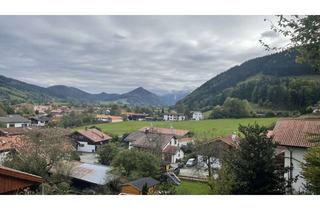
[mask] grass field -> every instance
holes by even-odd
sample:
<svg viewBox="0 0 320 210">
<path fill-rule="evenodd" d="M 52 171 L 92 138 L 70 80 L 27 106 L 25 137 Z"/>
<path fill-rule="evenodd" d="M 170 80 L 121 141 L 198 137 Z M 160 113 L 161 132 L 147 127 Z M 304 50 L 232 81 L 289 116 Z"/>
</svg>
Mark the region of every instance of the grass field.
<svg viewBox="0 0 320 210">
<path fill-rule="evenodd" d="M 209 191 L 209 189 L 206 183 L 199 182 L 195 181 L 191 181 L 183 180 L 182 181 L 180 185 L 176 187 L 176 194 L 179 195 L 208 195 Z"/>
<path fill-rule="evenodd" d="M 164 121 L 151 122 L 141 121 L 129 121 L 117 123 L 94 124 L 108 134 L 115 135 L 121 135 L 125 133 L 129 133 L 137 130 L 145 126 L 149 126 L 151 125 L 161 127 L 165 127 L 169 128 L 171 127 L 178 129 L 184 129 L 189 130 L 194 133 L 196 138 L 209 138 L 228 135 L 236 131 L 240 124 L 245 125 L 256 123 L 255 122 L 261 125 L 267 126 L 271 124 L 277 120 L 277 118 L 246 118 L 242 119 L 219 119 L 213 120 L 191 121 L 170 122 Z"/>
</svg>

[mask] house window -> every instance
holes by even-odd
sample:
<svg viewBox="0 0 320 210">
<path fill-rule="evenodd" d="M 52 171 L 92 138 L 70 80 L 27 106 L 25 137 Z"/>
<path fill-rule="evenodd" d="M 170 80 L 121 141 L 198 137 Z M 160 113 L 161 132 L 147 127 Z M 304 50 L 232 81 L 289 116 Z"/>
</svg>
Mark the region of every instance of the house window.
<svg viewBox="0 0 320 210">
<path fill-rule="evenodd" d="M 84 147 L 86 145 L 82 144 L 79 144 L 79 147 Z"/>
<path fill-rule="evenodd" d="M 15 124 L 9 124 L 9 127 L 15 127 Z"/>
</svg>

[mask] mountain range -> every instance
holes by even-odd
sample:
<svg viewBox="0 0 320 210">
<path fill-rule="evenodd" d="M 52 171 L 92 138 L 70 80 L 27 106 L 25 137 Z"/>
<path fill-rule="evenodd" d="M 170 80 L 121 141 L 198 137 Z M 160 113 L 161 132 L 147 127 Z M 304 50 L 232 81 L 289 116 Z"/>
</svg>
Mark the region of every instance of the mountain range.
<svg viewBox="0 0 320 210">
<path fill-rule="evenodd" d="M 121 94 L 117 94 L 107 93 L 103 92 L 98 94 L 92 94 L 84 91 L 77 88 L 60 85 L 52 86 L 47 88 L 34 85 L 30 84 L 17 80 L 5 77 L 0 75 L 0 100 L 9 100 L 14 103 L 22 103 L 27 101 L 40 103 L 45 102 L 57 100 L 61 101 L 82 102 L 90 103 L 93 102 L 117 102 L 134 106 L 161 106 L 168 101 L 163 102 L 159 96 L 141 87 L 135 89 L 127 93 Z"/>
</svg>

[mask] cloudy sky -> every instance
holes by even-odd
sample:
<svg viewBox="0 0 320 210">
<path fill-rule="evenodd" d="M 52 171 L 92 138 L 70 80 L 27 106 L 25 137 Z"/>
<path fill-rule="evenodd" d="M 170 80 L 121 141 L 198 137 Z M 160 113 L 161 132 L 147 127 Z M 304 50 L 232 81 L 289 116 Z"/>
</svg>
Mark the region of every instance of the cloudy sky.
<svg viewBox="0 0 320 210">
<path fill-rule="evenodd" d="M 264 21 L 265 16 L 0 16 L 0 74 L 45 87 L 59 84 L 76 87 L 92 93 L 104 92 L 111 93 L 122 93 L 141 86 L 157 93 L 175 90 L 192 90 L 216 75 L 249 59 L 267 54 L 259 43 L 259 39 L 280 43 L 282 40 L 269 30 L 270 24 Z"/>
</svg>

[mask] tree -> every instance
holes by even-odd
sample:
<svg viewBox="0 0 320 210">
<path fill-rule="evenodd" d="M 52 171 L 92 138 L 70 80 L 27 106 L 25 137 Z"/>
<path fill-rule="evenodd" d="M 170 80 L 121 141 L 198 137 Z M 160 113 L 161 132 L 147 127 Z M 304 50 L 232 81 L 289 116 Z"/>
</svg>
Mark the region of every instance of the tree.
<svg viewBox="0 0 320 210">
<path fill-rule="evenodd" d="M 228 195 L 232 193 L 232 189 L 234 185 L 235 181 L 234 175 L 233 174 L 229 167 L 225 164 L 222 164 L 222 167 L 218 170 L 217 175 L 217 177 L 212 177 L 208 179 L 208 183 L 210 190 L 210 194 L 221 195 Z"/>
<path fill-rule="evenodd" d="M 149 177 L 147 176 L 155 177 L 159 176 L 160 172 L 160 158 L 148 152 L 140 151 L 133 149 L 129 150 L 124 150 L 118 153 L 113 160 L 111 165 L 115 167 L 116 171 L 118 171 L 122 176 L 134 178 L 143 177 Z"/>
<path fill-rule="evenodd" d="M 209 118 L 214 119 L 218 119 L 223 118 L 225 117 L 225 113 L 222 106 L 217 105 L 217 106 L 214 107 L 209 117 Z"/>
<path fill-rule="evenodd" d="M 21 137 L 20 143 L 17 149 L 17 152 L 11 153 L 6 158 L 3 165 L 19 170 L 47 178 L 49 174 L 49 172 L 55 164 L 62 160 L 70 160 L 74 149 L 73 148 L 71 141 L 68 136 L 70 134 L 67 130 L 59 128 L 49 128 L 45 129 L 41 129 L 33 130 L 29 131 L 26 135 Z"/>
<path fill-rule="evenodd" d="M 1 103 L 0 106 L 0 117 L 5 116 L 7 115 L 6 111 L 2 108 Z"/>
<path fill-rule="evenodd" d="M 305 178 L 308 184 L 307 186 L 308 190 L 315 194 L 320 194 L 320 147 L 318 146 L 319 147 L 310 148 L 305 155 L 304 158 L 306 162 L 303 166 L 303 175 Z"/>
<path fill-rule="evenodd" d="M 208 169 L 208 176 L 209 178 L 213 177 L 214 172 L 212 168 L 212 164 L 218 161 L 222 154 L 223 150 L 221 147 L 221 144 L 217 144 L 217 142 L 213 140 L 204 140 L 200 141 L 197 141 L 195 145 L 195 150 L 197 155 L 201 155 L 203 159 L 203 162 L 207 165 Z"/>
<path fill-rule="evenodd" d="M 243 137 L 240 141 L 238 147 L 231 150 L 228 154 L 224 156 L 223 164 L 226 164 L 229 174 L 233 176 L 234 183 L 231 190 L 231 194 L 283 194 L 285 191 L 285 181 L 282 170 L 277 170 L 275 156 L 275 148 L 276 146 L 271 139 L 266 136 L 267 129 L 256 124 L 253 125 L 243 126 L 239 126 L 239 131 L 242 133 Z"/>
<path fill-rule="evenodd" d="M 236 98 L 227 97 L 222 106 L 215 106 L 210 116 L 212 118 L 222 118 L 224 117 L 239 118 L 252 116 L 253 112 L 253 111 L 248 101 L 247 100 L 243 100 Z"/>
<path fill-rule="evenodd" d="M 268 50 L 277 50 L 279 51 L 295 49 L 297 50 L 299 54 L 296 58 L 297 62 L 310 64 L 316 71 L 320 71 L 320 16 L 316 15 L 300 16 L 295 15 L 293 16 L 287 16 L 279 15 L 277 20 L 276 24 L 271 23 L 271 30 L 284 36 L 285 37 L 289 38 L 290 42 L 288 45 L 281 47 L 270 46 L 270 45 L 261 40 L 260 41 L 264 47 Z"/>
<path fill-rule="evenodd" d="M 70 114 L 66 115 L 64 115 L 60 123 L 59 124 L 60 126 L 65 128 L 83 126 L 81 125 L 86 125 L 91 124 L 96 122 L 94 115 L 87 113 L 79 113 L 71 112 Z"/>
<path fill-rule="evenodd" d="M 310 134 L 310 141 L 316 144 L 316 146 L 311 148 L 309 148 L 304 157 L 305 161 L 305 163 L 302 168 L 303 168 L 303 175 L 305 178 L 307 182 L 307 189 L 311 192 L 315 194 L 320 194 L 320 135 L 318 134 Z"/>
<path fill-rule="evenodd" d="M 110 142 L 108 143 L 103 145 L 98 149 L 99 161 L 102 164 L 106 165 L 110 165 L 115 156 L 118 154 L 119 150 L 118 146 L 114 143 Z"/>
</svg>

